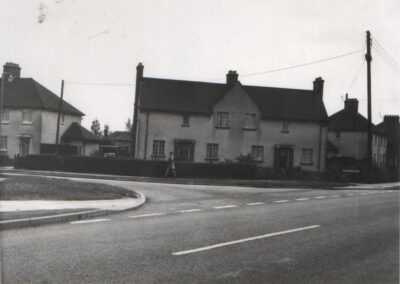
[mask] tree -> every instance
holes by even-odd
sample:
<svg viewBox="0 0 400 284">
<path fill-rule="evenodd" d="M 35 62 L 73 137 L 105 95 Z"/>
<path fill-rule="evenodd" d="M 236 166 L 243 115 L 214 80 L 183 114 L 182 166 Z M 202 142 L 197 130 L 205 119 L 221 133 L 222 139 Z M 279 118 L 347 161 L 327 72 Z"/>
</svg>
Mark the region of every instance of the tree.
<svg viewBox="0 0 400 284">
<path fill-rule="evenodd" d="M 101 135 L 101 127 L 99 122 L 97 118 L 92 121 L 91 130 L 93 134 L 100 137 Z"/>
<path fill-rule="evenodd" d="M 129 117 L 126 123 L 125 122 L 125 127 L 126 131 L 132 131 L 132 124 L 130 119 Z"/>
<path fill-rule="evenodd" d="M 103 135 L 104 137 L 108 137 L 111 133 L 109 127 L 109 125 L 107 124 L 104 125 Z"/>
</svg>

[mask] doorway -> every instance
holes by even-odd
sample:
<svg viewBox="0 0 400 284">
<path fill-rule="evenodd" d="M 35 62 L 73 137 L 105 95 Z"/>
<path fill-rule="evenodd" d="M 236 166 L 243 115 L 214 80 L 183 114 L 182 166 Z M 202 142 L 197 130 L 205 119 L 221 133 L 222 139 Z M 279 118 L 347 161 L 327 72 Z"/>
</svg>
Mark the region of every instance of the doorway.
<svg viewBox="0 0 400 284">
<path fill-rule="evenodd" d="M 284 169 L 284 170 L 291 169 L 293 166 L 293 150 L 291 146 L 283 146 L 277 145 L 276 147 L 275 145 L 274 162 L 274 168 L 279 170 Z"/>
<path fill-rule="evenodd" d="M 175 140 L 174 151 L 174 157 L 176 161 L 194 161 L 194 141 L 190 140 Z"/>
<path fill-rule="evenodd" d="M 29 155 L 29 151 L 30 137 L 20 137 L 20 156 L 25 156 Z"/>
</svg>

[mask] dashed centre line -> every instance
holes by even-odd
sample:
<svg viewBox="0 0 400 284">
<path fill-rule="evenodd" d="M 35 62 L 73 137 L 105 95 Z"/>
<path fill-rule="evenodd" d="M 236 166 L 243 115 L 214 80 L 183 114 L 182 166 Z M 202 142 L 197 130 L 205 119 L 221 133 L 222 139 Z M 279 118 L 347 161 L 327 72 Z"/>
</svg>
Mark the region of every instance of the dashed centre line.
<svg viewBox="0 0 400 284">
<path fill-rule="evenodd" d="M 276 201 L 273 202 L 277 203 L 284 203 L 290 201 L 288 200 L 280 200 Z"/>
<path fill-rule="evenodd" d="M 294 200 L 298 201 L 302 201 L 309 200 L 309 198 L 299 198 Z"/>
<path fill-rule="evenodd" d="M 327 197 L 325 196 L 318 196 L 313 198 L 317 199 L 324 199 Z"/>
<path fill-rule="evenodd" d="M 253 202 L 255 203 L 251 203 L 245 204 L 248 206 L 262 205 L 266 203 L 262 202 Z"/>
<path fill-rule="evenodd" d="M 87 220 L 75 221 L 69 222 L 72 224 L 80 224 L 93 223 L 102 222 L 109 221 L 112 219 L 104 218 L 102 219 L 97 219 Z"/>
<path fill-rule="evenodd" d="M 201 209 L 197 208 L 195 209 L 190 209 L 178 211 L 176 212 L 180 213 L 186 213 L 195 212 L 204 211 Z"/>
<path fill-rule="evenodd" d="M 215 209 L 221 209 L 234 208 L 239 206 L 237 205 L 224 205 L 226 206 L 222 206 L 212 207 Z"/>
<path fill-rule="evenodd" d="M 151 214 L 146 214 L 138 215 L 128 216 L 131 218 L 141 218 L 146 217 L 157 216 L 161 216 L 166 214 L 164 213 L 149 213 Z"/>
</svg>

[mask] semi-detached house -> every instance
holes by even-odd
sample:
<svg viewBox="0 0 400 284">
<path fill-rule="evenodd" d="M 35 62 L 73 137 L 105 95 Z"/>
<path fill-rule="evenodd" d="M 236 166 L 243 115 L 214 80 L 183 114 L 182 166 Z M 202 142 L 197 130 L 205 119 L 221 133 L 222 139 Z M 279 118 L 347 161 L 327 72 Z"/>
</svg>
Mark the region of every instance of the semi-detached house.
<svg viewBox="0 0 400 284">
<path fill-rule="evenodd" d="M 316 78 L 312 90 L 249 86 L 242 85 L 238 80 L 238 74 L 234 71 L 228 71 L 225 84 L 143 77 L 143 64 L 137 65 L 137 71 L 134 128 L 135 157 L 139 159 L 152 160 L 167 160 L 169 152 L 173 152 L 176 161 L 211 162 L 233 161 L 241 156 L 246 156 L 263 166 L 285 169 L 299 167 L 304 170 L 317 172 L 325 170 L 325 163 L 327 132 L 327 114 L 323 101 L 323 78 Z"/>
</svg>

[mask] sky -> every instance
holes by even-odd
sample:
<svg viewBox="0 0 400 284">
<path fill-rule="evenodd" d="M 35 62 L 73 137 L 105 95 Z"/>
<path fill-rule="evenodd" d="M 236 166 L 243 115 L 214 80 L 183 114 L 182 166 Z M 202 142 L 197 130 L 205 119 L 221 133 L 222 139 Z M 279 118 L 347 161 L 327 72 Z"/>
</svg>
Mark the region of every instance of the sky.
<svg viewBox="0 0 400 284">
<path fill-rule="evenodd" d="M 400 61 L 400 0 L 257 0 L 99 0 L 0 0 L 0 38 L 0 64 L 11 62 L 20 64 L 22 77 L 31 77 L 59 95 L 61 87 L 61 80 L 65 80 L 64 99 L 86 114 L 81 124 L 90 129 L 93 119 L 97 118 L 102 126 L 109 124 L 111 131 L 124 130 L 127 119 L 132 118 L 136 67 L 139 62 L 144 63 L 144 76 L 151 77 L 224 83 L 226 73 L 230 70 L 237 70 L 241 84 L 250 85 L 307 89 L 312 89 L 313 81 L 317 76 L 325 79 L 324 102 L 329 115 L 342 109 L 345 94 L 360 101 L 359 110 L 365 117 L 367 112 L 366 63 L 364 57 L 366 46 L 366 31 L 370 30 L 374 39 L 372 51 L 372 111 L 374 124 L 381 122 L 384 114 L 400 114 L 400 108 Z M 317 63 L 275 72 L 267 71 L 300 65 L 349 53 L 353 54 Z"/>
</svg>

